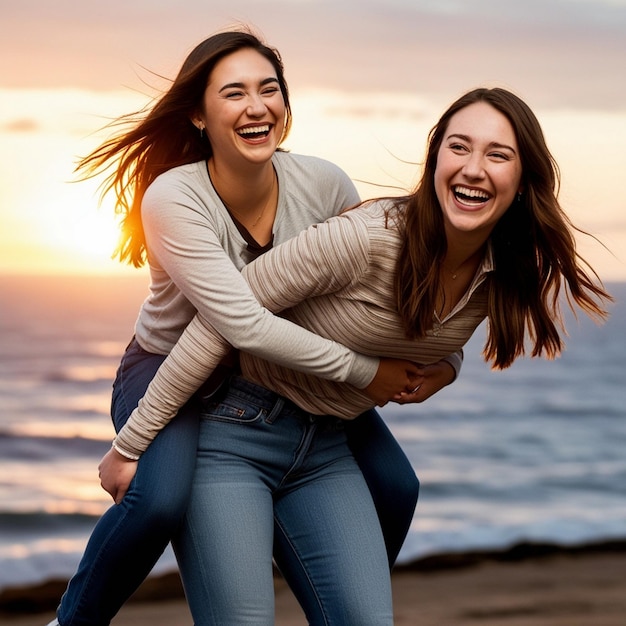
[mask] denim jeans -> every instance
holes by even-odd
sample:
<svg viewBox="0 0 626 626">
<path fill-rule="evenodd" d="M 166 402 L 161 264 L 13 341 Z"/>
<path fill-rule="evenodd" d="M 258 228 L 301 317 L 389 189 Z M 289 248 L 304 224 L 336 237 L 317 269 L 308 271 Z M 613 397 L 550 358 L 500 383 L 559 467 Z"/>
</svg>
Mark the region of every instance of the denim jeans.
<svg viewBox="0 0 626 626">
<path fill-rule="evenodd" d="M 82 559 L 61 600 L 57 613 L 61 626 L 104 626 L 109 624 L 122 605 L 145 579 L 180 525 L 187 505 L 195 464 L 199 419 L 199 407 L 192 399 L 157 437 L 140 459 L 135 476 L 126 495 L 120 504 L 111 506 L 100 519 L 92 532 Z M 123 426 L 165 357 L 145 352 L 134 339 L 122 359 L 113 388 L 112 403 L 112 416 L 117 432 Z"/>
<path fill-rule="evenodd" d="M 284 398 L 239 377 L 232 378 L 227 395 L 218 403 L 208 406 L 201 417 L 198 453 L 190 501 L 181 532 L 174 542 L 187 597 L 196 626 L 272 626 L 274 622 L 274 597 L 272 559 L 275 532 L 282 537 L 282 562 L 292 563 L 283 572 L 303 607 L 310 624 L 352 626 L 384 626 L 393 624 L 390 577 L 385 546 L 374 503 L 365 480 L 349 448 L 342 420 L 334 417 L 309 415 Z"/>
<path fill-rule="evenodd" d="M 61 626 L 106 626 L 149 573 L 179 526 L 187 506 L 195 464 L 200 407 L 191 400 L 158 436 L 139 461 L 136 475 L 122 503 L 111 507 L 98 522 L 90 538 L 78 568 L 68 585 L 57 612 Z M 345 425 L 349 443 L 372 493 L 383 528 L 389 562 L 394 562 L 411 522 L 418 495 L 419 484 L 410 463 L 378 414 L 372 410 Z M 166 356 L 147 353 L 133 339 L 122 359 L 113 388 L 112 415 L 116 430 L 122 428 Z M 292 586 L 297 587 L 289 541 L 278 532 L 275 538 L 275 557 L 282 570 L 292 572 Z M 300 585 L 301 593 L 307 588 Z"/>
</svg>

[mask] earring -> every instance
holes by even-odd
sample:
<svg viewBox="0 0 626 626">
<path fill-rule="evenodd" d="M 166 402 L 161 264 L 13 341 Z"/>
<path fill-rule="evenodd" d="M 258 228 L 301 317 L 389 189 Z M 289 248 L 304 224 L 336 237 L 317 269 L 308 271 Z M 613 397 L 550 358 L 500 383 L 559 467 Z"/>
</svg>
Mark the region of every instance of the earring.
<svg viewBox="0 0 626 626">
<path fill-rule="evenodd" d="M 522 193 L 521 191 L 517 193 L 517 195 L 516 199 L 518 203 L 521 202 L 522 198 Z"/>
<path fill-rule="evenodd" d="M 202 141 L 203 137 L 204 127 L 202 126 L 200 126 L 199 129 L 200 138 Z"/>
</svg>

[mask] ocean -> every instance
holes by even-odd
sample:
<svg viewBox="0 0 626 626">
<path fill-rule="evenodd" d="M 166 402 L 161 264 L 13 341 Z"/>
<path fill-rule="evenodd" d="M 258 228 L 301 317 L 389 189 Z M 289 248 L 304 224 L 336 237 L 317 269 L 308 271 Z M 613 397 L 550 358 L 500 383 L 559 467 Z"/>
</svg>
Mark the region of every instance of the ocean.
<svg viewBox="0 0 626 626">
<path fill-rule="evenodd" d="M 480 357 L 486 330 L 481 326 L 466 348 L 462 374 L 456 382 L 422 405 L 384 407 L 382 414 L 407 453 L 421 481 L 420 501 L 400 560 L 405 563 L 425 556 L 472 550 L 503 550 L 525 540 L 569 546 L 626 537 L 626 282 L 607 285 L 617 300 L 608 323 L 599 327 L 582 315 L 578 321 L 567 315 L 567 351 L 558 360 L 521 359 L 505 372 L 492 372 Z M 138 309 L 148 287 L 144 274 L 137 277 L 0 277 L 0 589 L 36 584 L 52 578 L 67 578 L 73 573 L 94 523 L 111 502 L 99 485 L 97 465 L 114 435 L 109 416 L 111 385 L 119 359 L 129 339 Z M 160 574 L 175 568 L 174 557 L 169 549 L 154 570 Z"/>
</svg>

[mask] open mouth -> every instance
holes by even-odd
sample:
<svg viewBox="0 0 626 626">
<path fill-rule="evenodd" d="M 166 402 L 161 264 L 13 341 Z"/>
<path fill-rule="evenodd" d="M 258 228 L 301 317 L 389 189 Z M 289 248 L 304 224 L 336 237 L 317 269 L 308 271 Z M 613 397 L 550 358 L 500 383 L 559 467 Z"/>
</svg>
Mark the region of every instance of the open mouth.
<svg viewBox="0 0 626 626">
<path fill-rule="evenodd" d="M 463 186 L 457 185 L 452 190 L 455 197 L 460 203 L 467 205 L 479 205 L 488 201 L 491 196 L 486 192 L 482 190 L 468 188 Z"/>
<path fill-rule="evenodd" d="M 249 139 L 257 139 L 264 138 L 268 136 L 271 129 L 270 124 L 262 124 L 264 125 L 253 126 L 237 129 L 237 134 L 242 137 Z"/>
</svg>

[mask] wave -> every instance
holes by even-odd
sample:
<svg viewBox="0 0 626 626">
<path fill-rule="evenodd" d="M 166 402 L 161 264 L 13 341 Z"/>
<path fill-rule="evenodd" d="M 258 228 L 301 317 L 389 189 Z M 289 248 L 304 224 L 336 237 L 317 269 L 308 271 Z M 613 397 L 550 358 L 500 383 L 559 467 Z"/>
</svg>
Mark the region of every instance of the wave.
<svg viewBox="0 0 626 626">
<path fill-rule="evenodd" d="M 107 450 L 110 446 L 111 437 L 101 438 L 91 438 L 80 436 L 45 436 L 22 434 L 0 429 L 0 457 L 5 461 L 14 460 L 23 462 L 35 460 L 44 462 L 51 459 L 73 457 L 99 459 Z M 5 476 L 2 481 L 9 481 L 9 477 Z"/>
<path fill-rule="evenodd" d="M 4 543 L 10 536 L 25 535 L 30 535 L 44 531 L 52 534 L 56 531 L 61 531 L 65 534 L 93 526 L 99 518 L 99 515 L 83 513 L 53 513 L 42 510 L 23 512 L 0 510 L 0 532 Z"/>
</svg>

